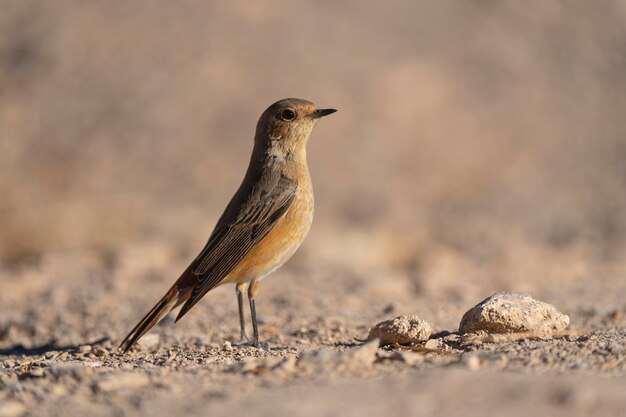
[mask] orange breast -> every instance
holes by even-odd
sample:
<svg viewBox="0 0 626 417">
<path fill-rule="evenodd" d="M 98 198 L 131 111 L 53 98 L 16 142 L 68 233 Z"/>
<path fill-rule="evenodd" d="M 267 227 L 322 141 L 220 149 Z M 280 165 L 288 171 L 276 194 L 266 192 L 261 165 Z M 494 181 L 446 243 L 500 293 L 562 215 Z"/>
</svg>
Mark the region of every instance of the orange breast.
<svg viewBox="0 0 626 417">
<path fill-rule="evenodd" d="M 309 181 L 299 185 L 296 197 L 292 204 L 284 215 L 261 241 L 254 247 L 250 251 L 235 268 L 220 284 L 236 282 L 241 283 L 262 278 L 284 264 L 295 252 L 304 240 L 310 228 L 313 219 L 314 207 L 312 188 Z"/>
</svg>

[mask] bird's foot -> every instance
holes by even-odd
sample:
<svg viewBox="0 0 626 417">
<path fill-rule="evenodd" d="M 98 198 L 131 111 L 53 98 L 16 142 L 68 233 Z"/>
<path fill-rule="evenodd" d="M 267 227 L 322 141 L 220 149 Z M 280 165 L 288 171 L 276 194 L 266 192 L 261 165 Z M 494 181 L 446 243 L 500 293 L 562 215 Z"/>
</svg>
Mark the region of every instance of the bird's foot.
<svg viewBox="0 0 626 417">
<path fill-rule="evenodd" d="M 267 350 L 269 349 L 268 344 L 264 342 L 260 342 L 259 340 L 253 340 L 247 337 L 243 337 L 238 340 L 239 341 L 233 343 L 233 346 L 242 347 L 248 346 L 255 347 L 260 349 Z"/>
<path fill-rule="evenodd" d="M 234 346 L 248 346 L 253 345 L 253 341 L 244 334 L 242 334 L 239 340 L 233 343 Z"/>
<path fill-rule="evenodd" d="M 262 342 L 257 339 L 258 340 L 253 340 L 251 343 L 251 345 L 257 348 L 265 350 L 269 350 L 269 348 L 268 343 L 264 342 Z"/>
</svg>

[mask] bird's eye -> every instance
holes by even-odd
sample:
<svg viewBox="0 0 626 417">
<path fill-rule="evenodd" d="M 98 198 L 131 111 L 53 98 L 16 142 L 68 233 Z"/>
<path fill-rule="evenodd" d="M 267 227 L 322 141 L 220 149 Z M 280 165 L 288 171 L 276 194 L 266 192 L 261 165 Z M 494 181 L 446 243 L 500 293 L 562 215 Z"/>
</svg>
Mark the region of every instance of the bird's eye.
<svg viewBox="0 0 626 417">
<path fill-rule="evenodd" d="M 294 119 L 296 116 L 296 112 L 291 109 L 286 109 L 282 111 L 280 116 L 282 120 L 286 121 L 290 121 Z"/>
</svg>

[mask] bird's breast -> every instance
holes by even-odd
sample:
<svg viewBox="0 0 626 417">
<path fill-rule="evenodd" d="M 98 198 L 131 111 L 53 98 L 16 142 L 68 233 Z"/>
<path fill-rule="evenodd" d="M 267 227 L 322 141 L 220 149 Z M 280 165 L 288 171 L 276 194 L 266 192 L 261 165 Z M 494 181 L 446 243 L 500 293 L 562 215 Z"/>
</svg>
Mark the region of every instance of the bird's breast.
<svg viewBox="0 0 626 417">
<path fill-rule="evenodd" d="M 248 253 L 223 282 L 247 282 L 253 279 L 259 279 L 269 274 L 284 264 L 295 252 L 304 240 L 312 224 L 314 211 L 314 199 L 310 178 L 303 178 L 298 180 L 298 188 L 295 199 L 285 213 L 263 239 L 256 245 Z"/>
</svg>

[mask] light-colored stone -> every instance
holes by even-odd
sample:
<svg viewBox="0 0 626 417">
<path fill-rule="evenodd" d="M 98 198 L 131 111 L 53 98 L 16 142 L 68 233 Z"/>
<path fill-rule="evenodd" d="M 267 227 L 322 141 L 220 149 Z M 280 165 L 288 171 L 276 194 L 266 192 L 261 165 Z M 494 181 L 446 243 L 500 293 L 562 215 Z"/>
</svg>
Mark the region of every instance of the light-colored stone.
<svg viewBox="0 0 626 417">
<path fill-rule="evenodd" d="M 138 340 L 137 344 L 140 348 L 148 350 L 152 349 L 156 347 L 157 347 L 160 342 L 160 335 L 155 333 L 151 333 L 146 335 L 145 335 L 141 338 Z"/>
<path fill-rule="evenodd" d="M 486 299 L 465 313 L 458 328 L 461 333 L 484 331 L 490 333 L 506 333 L 536 331 L 540 332 L 563 331 L 569 324 L 569 317 L 561 313 L 552 305 L 534 299 L 529 295 L 520 293 L 500 292 Z"/>
<path fill-rule="evenodd" d="M 429 339 L 424 343 L 424 347 L 427 349 L 430 349 L 435 350 L 440 348 L 440 341 L 437 339 Z"/>
<path fill-rule="evenodd" d="M 432 332 L 431 326 L 427 322 L 416 315 L 402 316 L 381 322 L 372 327 L 368 336 L 368 340 L 380 339 L 380 345 L 387 345 L 396 343 L 401 345 L 422 342 L 428 340 Z"/>
<path fill-rule="evenodd" d="M 92 348 L 92 346 L 88 345 L 83 345 L 79 347 L 78 350 L 79 353 L 87 353 L 91 352 Z"/>
</svg>

